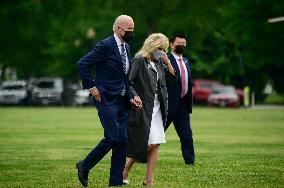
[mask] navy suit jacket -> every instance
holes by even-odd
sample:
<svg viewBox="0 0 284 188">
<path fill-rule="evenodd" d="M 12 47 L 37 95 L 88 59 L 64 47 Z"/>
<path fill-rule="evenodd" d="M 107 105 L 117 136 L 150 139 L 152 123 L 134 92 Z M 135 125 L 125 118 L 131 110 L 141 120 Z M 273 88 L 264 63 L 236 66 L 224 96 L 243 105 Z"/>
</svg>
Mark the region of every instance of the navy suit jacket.
<svg viewBox="0 0 284 188">
<path fill-rule="evenodd" d="M 168 104 L 169 108 L 168 109 L 168 113 L 176 113 L 178 106 L 181 100 L 181 89 L 182 91 L 181 84 L 181 77 L 178 65 L 174 57 L 170 52 L 168 55 L 168 57 L 174 69 L 178 76 L 178 78 L 177 82 L 173 83 L 168 83 L 167 81 L 168 100 Z M 183 102 L 185 102 L 186 107 L 189 113 L 193 112 L 192 111 L 192 88 L 191 73 L 189 61 L 187 58 L 183 57 L 183 62 L 184 60 L 188 73 L 188 91 L 184 98 Z"/>
<path fill-rule="evenodd" d="M 111 105 L 116 102 L 117 97 L 121 94 L 125 84 L 126 90 L 126 96 L 129 100 L 133 98 L 133 96 L 129 89 L 129 85 L 128 76 L 124 72 L 122 60 L 117 44 L 113 35 L 97 43 L 95 47 L 78 61 L 77 66 L 82 80 L 82 84 L 84 89 L 89 89 L 95 86 L 99 91 L 101 95 L 102 103 L 106 105 Z M 129 61 L 129 71 L 131 68 L 131 63 L 129 45 L 126 44 L 126 49 Z M 90 74 L 90 67 L 95 66 L 95 74 L 94 76 Z"/>
</svg>

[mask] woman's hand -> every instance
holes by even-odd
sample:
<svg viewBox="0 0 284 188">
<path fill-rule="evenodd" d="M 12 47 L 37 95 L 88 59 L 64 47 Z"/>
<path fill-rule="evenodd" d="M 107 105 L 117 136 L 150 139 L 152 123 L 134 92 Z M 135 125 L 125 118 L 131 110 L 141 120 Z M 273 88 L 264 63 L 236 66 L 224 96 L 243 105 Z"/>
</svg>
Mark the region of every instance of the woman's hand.
<svg viewBox="0 0 284 188">
<path fill-rule="evenodd" d="M 162 55 L 160 59 L 162 60 L 164 64 L 168 67 L 168 64 L 170 64 L 170 60 L 168 58 L 166 54 L 164 55 Z"/>
<path fill-rule="evenodd" d="M 142 102 L 139 96 L 135 96 L 133 100 L 132 98 L 130 101 L 135 108 L 140 109 L 142 108 Z"/>
<path fill-rule="evenodd" d="M 164 56 L 160 56 L 162 57 L 160 58 L 168 69 L 169 72 L 173 75 L 175 75 L 175 70 L 174 70 L 168 57 L 166 56 L 168 55 L 162 55 Z"/>
</svg>

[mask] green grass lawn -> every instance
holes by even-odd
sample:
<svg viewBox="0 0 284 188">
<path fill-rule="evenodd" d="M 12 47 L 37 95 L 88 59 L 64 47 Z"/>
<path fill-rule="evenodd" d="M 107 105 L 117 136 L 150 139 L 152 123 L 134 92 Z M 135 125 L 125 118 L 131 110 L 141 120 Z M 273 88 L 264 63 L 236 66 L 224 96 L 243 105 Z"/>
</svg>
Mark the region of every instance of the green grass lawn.
<svg viewBox="0 0 284 188">
<path fill-rule="evenodd" d="M 159 157 L 155 177 L 155 187 L 284 187 L 284 110 L 221 109 L 195 108 L 191 117 L 192 127 L 194 135 L 196 156 L 196 166 L 185 166 L 181 154 L 179 140 L 172 125 L 167 132 L 167 143 L 160 146 Z M 0 108 L 0 187 L 80 187 L 77 178 L 77 172 L 75 168 L 75 163 L 86 155 L 98 142 L 102 137 L 102 129 L 97 115 L 97 111 L 93 108 Z M 107 187 L 111 152 L 89 173 L 89 187 Z M 146 166 L 142 164 L 135 164 L 129 178 L 131 185 L 127 187 L 136 187 L 141 186 L 145 174 Z"/>
</svg>

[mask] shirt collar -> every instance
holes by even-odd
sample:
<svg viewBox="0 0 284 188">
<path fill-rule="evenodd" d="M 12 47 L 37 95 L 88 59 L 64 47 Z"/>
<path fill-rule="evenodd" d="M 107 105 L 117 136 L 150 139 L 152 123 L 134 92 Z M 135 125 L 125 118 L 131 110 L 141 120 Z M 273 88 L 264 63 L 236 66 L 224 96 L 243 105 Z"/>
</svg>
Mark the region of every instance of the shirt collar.
<svg viewBox="0 0 284 188">
<path fill-rule="evenodd" d="M 177 63 L 180 58 L 183 60 L 182 54 L 181 56 L 179 56 L 177 55 L 172 52 L 171 52 L 175 59 L 176 59 Z"/>
<path fill-rule="evenodd" d="M 118 36 L 117 37 L 116 33 L 114 33 L 114 37 L 118 47 L 120 48 L 122 43 Z"/>
</svg>

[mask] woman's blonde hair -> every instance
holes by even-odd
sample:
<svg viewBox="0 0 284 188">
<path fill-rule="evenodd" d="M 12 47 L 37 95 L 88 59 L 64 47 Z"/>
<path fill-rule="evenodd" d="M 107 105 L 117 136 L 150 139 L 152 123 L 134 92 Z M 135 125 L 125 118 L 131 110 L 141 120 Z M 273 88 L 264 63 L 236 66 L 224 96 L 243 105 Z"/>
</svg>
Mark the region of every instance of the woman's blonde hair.
<svg viewBox="0 0 284 188">
<path fill-rule="evenodd" d="M 167 52 L 169 45 L 169 41 L 167 37 L 164 34 L 160 33 L 152 33 L 154 34 L 150 34 L 148 38 L 144 41 L 142 48 L 137 52 L 135 56 L 141 56 L 148 59 L 149 60 L 151 60 L 152 55 L 155 50 L 160 49 L 165 50 L 163 51 Z"/>
</svg>

